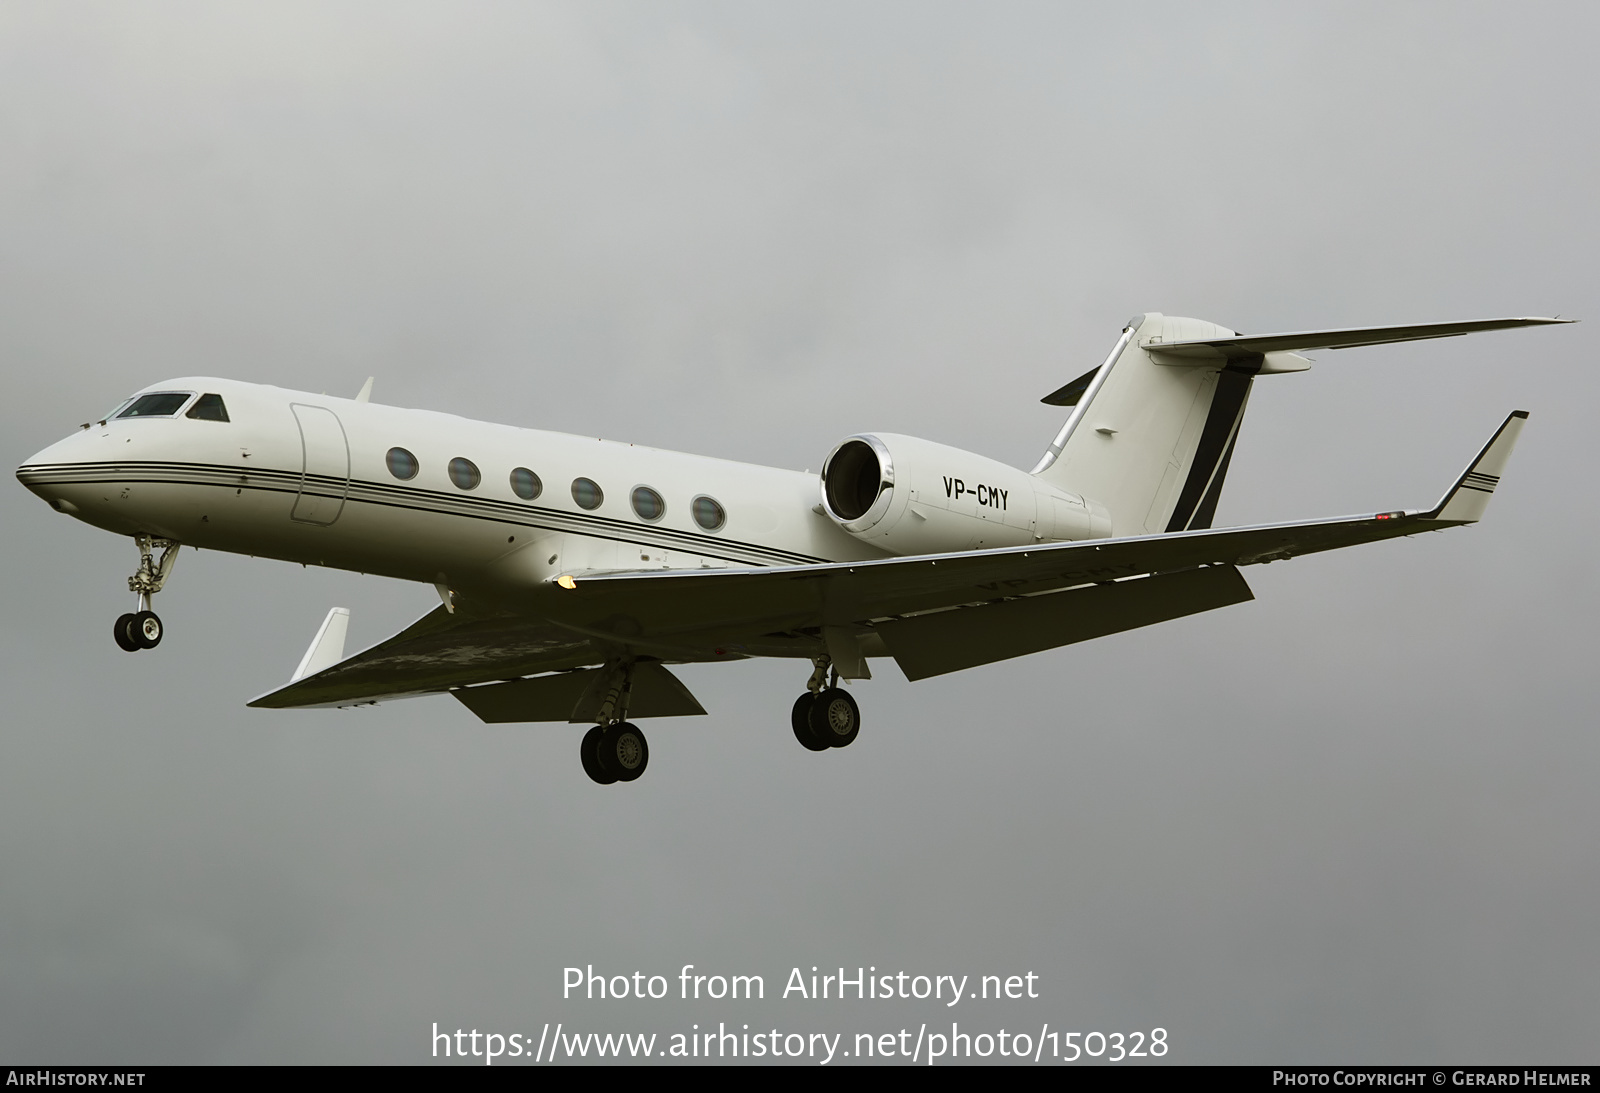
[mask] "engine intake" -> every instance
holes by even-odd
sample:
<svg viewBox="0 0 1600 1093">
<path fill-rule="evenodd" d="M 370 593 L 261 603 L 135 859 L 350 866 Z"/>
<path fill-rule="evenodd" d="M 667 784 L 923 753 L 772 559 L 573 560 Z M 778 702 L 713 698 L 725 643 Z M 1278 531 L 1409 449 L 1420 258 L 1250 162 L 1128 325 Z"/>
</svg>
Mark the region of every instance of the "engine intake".
<svg viewBox="0 0 1600 1093">
<path fill-rule="evenodd" d="M 822 474 L 824 508 L 833 519 L 850 530 L 865 530 L 878 521 L 865 519 L 878 507 L 886 511 L 888 505 L 876 506 L 880 500 L 891 501 L 895 478 L 892 455 L 886 445 L 873 436 L 856 436 L 848 439 L 837 446 L 824 463 Z M 862 524 L 859 529 L 850 527 L 854 524 Z M 880 519 L 883 511 L 875 514 Z"/>
</svg>

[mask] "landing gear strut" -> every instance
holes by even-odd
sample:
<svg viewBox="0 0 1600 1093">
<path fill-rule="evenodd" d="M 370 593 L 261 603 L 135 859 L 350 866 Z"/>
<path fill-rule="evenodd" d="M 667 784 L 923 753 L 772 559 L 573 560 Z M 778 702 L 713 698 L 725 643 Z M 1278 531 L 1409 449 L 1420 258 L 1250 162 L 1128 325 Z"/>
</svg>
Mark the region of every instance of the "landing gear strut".
<svg viewBox="0 0 1600 1093">
<path fill-rule="evenodd" d="M 824 654 L 814 658 L 814 670 L 806 692 L 797 699 L 792 709 L 791 718 L 792 729 L 798 742 L 810 751 L 824 751 L 834 747 L 845 747 L 854 741 L 859 732 L 860 724 L 859 710 L 852 696 L 837 685 L 838 673 L 832 666 L 831 658 Z"/>
<path fill-rule="evenodd" d="M 597 724 L 586 733 L 580 744 L 580 758 L 585 773 L 595 782 L 602 785 L 635 780 L 642 775 L 648 764 L 649 750 L 645 736 L 639 728 L 625 720 L 632 683 L 632 661 L 615 665 L 596 718 Z"/>
<path fill-rule="evenodd" d="M 164 629 L 161 620 L 151 609 L 151 599 L 163 586 L 175 563 L 179 542 L 140 534 L 134 537 L 141 556 L 138 571 L 128 579 L 129 590 L 137 595 L 137 611 L 119 616 L 114 625 L 114 637 L 119 647 L 130 652 L 156 647 L 161 641 Z M 161 550 L 159 561 L 155 559 L 153 551 Z"/>
</svg>

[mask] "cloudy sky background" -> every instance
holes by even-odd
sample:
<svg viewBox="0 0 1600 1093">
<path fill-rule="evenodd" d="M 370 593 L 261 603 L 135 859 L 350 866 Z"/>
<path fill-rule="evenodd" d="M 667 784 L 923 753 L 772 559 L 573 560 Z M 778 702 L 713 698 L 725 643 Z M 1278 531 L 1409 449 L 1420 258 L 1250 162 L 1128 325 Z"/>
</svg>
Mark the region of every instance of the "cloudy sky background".
<svg viewBox="0 0 1600 1093">
<path fill-rule="evenodd" d="M 1169 1030 L 1175 1060 L 1190 1062 L 1591 1062 L 1600 1011 L 1596 671 L 1595 363 L 1586 325 L 1321 355 L 1314 370 L 1258 383 L 1217 519 L 1220 525 L 1430 504 L 1512 407 L 1533 416 L 1483 525 L 1246 571 L 1256 603 L 911 686 L 889 662 L 857 689 L 865 728 L 850 750 L 811 756 L 786 726 L 806 668 L 781 661 L 682 670 L 711 716 L 649 724 L 653 764 L 640 783 L 601 789 L 582 776 L 568 726 L 486 726 L 442 696 L 353 711 L 269 713 L 242 704 L 285 679 L 331 604 L 353 608 L 351 647 L 379 640 L 435 604 L 431 588 L 208 553 L 185 555 L 157 604 L 170 630 L 159 651 L 130 658 L 111 642 L 134 547 L 53 512 L 16 484 L 5 493 L 0 763 L 0 1060 L 11 1062 L 410 1062 L 428 1059 L 431 1024 L 537 1034 L 541 1025 L 672 1033 L 710 1022 L 853 1034 L 961 1020 L 964 1029 Z M 376 400 L 814 471 L 836 439 L 862 429 L 909 432 L 1030 467 L 1062 418 L 1036 399 L 1100 361 L 1131 313 L 1201 316 L 1247 332 L 1533 314 L 1597 320 L 1595 8 L 1585 5 L 296 4 L 7 4 L 0 12 L 0 432 L 13 465 L 146 383 L 196 372 L 351 395 L 373 373 Z M 1021 1004 L 824 1004 L 774 1000 L 790 967 L 1039 975 L 1042 998 Z M 701 970 L 765 974 L 765 1003 L 562 1003 L 561 968 L 589 962 L 609 972 Z"/>
</svg>

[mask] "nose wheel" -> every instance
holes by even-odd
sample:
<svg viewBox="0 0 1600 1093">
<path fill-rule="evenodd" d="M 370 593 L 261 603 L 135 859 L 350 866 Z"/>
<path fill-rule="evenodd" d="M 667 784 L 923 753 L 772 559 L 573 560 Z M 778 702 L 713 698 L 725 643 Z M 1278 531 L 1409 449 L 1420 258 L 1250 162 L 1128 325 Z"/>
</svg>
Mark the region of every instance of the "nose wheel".
<svg viewBox="0 0 1600 1093">
<path fill-rule="evenodd" d="M 151 599 L 163 586 L 174 565 L 179 545 L 176 541 L 141 535 L 134 537 L 140 552 L 140 565 L 135 574 L 128 579 L 129 590 L 135 593 L 138 599 L 138 610 L 119 616 L 113 627 L 114 639 L 119 647 L 129 652 L 155 648 L 162 639 L 164 628 L 161 620 L 151 609 Z M 153 553 L 158 549 L 162 552 L 158 561 Z"/>
<path fill-rule="evenodd" d="M 157 647 L 163 635 L 163 626 L 159 617 L 153 611 L 143 610 L 138 612 L 124 614 L 117 619 L 114 625 L 114 637 L 119 647 L 130 652 Z"/>
</svg>

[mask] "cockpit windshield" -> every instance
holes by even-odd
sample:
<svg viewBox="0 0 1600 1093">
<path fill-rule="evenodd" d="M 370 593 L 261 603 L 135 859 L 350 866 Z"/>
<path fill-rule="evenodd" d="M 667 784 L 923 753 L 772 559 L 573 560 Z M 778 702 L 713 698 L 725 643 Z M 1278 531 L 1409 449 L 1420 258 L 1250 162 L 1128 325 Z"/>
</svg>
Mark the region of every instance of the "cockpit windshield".
<svg viewBox="0 0 1600 1093">
<path fill-rule="evenodd" d="M 116 415 L 118 419 L 140 417 L 169 417 L 175 415 L 192 396 L 188 393 L 177 393 L 169 392 L 146 394 L 136 398 L 124 409 Z"/>
</svg>

